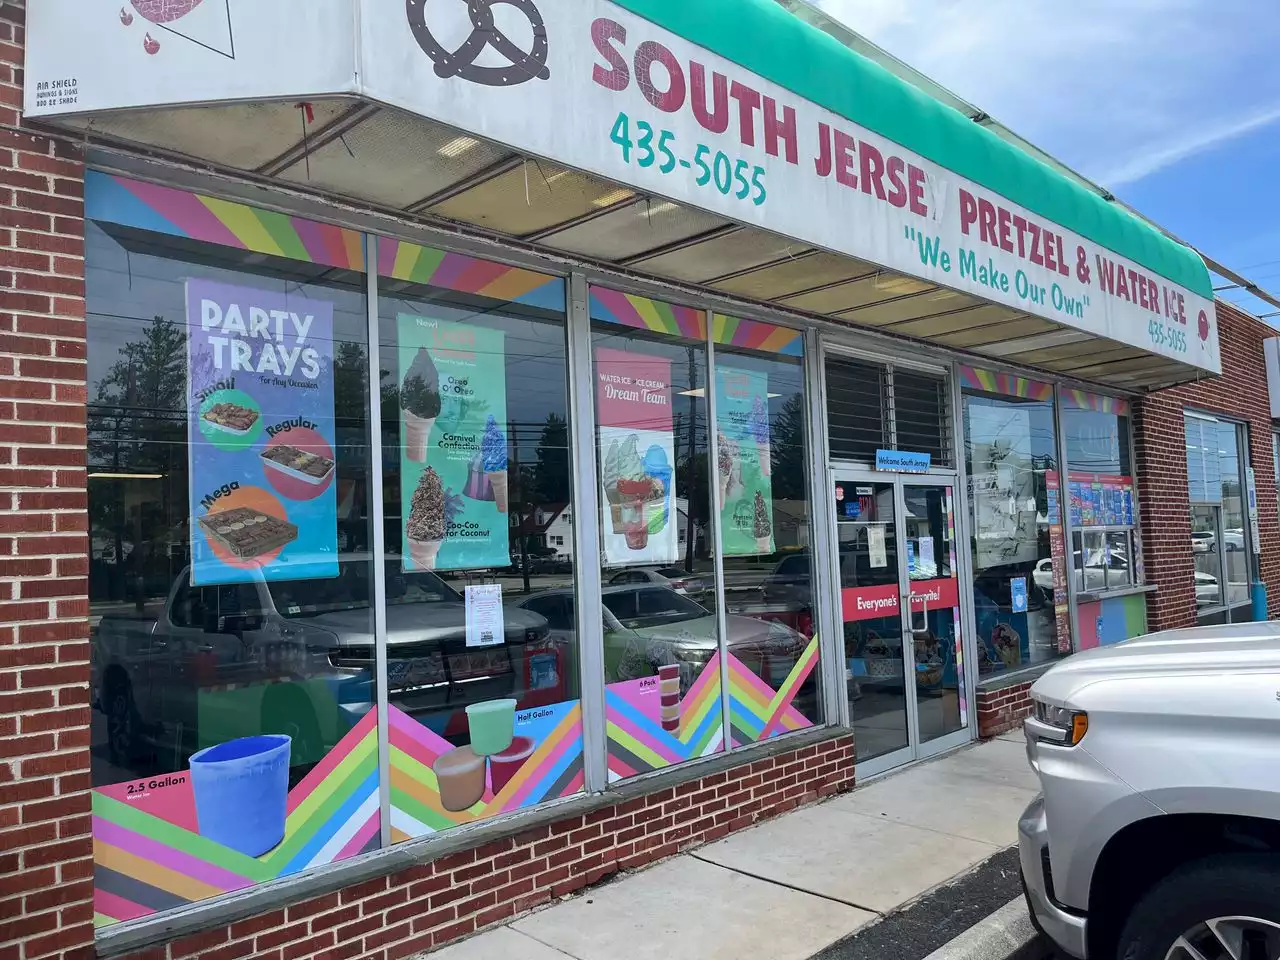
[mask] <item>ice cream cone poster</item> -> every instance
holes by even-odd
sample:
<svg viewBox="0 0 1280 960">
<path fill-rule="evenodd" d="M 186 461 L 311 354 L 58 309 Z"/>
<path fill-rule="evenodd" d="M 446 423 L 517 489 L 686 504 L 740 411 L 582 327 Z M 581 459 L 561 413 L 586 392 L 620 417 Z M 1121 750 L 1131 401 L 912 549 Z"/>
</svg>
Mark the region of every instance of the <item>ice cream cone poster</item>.
<svg viewBox="0 0 1280 960">
<path fill-rule="evenodd" d="M 722 548 L 725 555 L 748 555 L 771 554 L 775 549 L 772 509 L 772 453 L 768 401 L 768 379 L 765 373 L 718 365 L 716 372 L 717 479 L 719 484 Z"/>
<path fill-rule="evenodd" d="M 661 357 L 600 347 L 596 351 L 596 375 L 603 548 L 605 566 L 670 563 L 677 559 L 678 549 L 674 480 L 673 430 L 670 361 Z"/>
<path fill-rule="evenodd" d="M 283 293 L 190 278 L 186 283 L 187 345 L 188 464 L 193 585 L 335 577 L 338 572 L 336 473 L 332 326 L 333 304 Z"/>
<path fill-rule="evenodd" d="M 401 503 L 404 570 L 467 569 L 506 566 L 509 562 L 508 529 L 510 486 L 508 474 L 505 345 L 503 332 L 411 314 L 398 315 Z"/>
</svg>

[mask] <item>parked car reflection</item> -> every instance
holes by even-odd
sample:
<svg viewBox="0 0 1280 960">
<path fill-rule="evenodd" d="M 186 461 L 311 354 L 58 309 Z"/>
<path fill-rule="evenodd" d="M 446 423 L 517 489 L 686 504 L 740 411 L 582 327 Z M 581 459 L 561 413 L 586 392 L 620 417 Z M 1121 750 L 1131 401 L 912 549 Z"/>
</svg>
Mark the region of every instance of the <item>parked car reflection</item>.
<svg viewBox="0 0 1280 960">
<path fill-rule="evenodd" d="M 118 765 L 146 764 L 151 757 L 163 769 L 178 769 L 195 750 L 235 738 L 269 732 L 290 734 L 294 776 L 318 762 L 375 703 L 375 648 L 370 607 L 369 560 L 357 554 L 344 556 L 333 579 L 193 586 L 185 569 L 165 601 L 103 616 L 93 631 L 93 699 L 105 718 L 107 755 Z M 506 607 L 504 643 L 480 649 L 467 648 L 464 598 L 431 572 L 400 573 L 400 557 L 387 557 L 388 696 L 393 703 L 447 737 L 466 733 L 465 705 L 499 697 L 515 697 L 522 709 L 576 696 L 576 667 L 550 634 L 546 620 L 531 610 Z"/>
<path fill-rule="evenodd" d="M 606 586 L 602 592 L 606 682 L 615 682 L 657 675 L 660 665 L 679 664 L 682 692 L 686 692 L 717 651 L 717 617 L 698 604 L 663 585 L 649 584 Z M 761 677 L 784 668 L 787 672 L 808 644 L 804 636 L 784 623 L 747 616 L 727 615 L 728 652 Z M 518 602 L 520 607 L 546 618 L 553 636 L 565 643 L 575 643 L 572 592 L 554 589 Z"/>
</svg>

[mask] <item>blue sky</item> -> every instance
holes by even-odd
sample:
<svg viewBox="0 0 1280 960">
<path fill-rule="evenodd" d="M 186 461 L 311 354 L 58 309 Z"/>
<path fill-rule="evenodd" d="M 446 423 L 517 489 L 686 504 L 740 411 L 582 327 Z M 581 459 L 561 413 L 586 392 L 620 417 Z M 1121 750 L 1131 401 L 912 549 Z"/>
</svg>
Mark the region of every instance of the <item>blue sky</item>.
<svg viewBox="0 0 1280 960">
<path fill-rule="evenodd" d="M 1115 193 L 1150 218 L 1280 296 L 1280 54 L 1280 2 L 1268 0 L 816 0 L 826 12 L 985 111 L 1039 147 Z M 1223 294 L 1259 314 L 1280 309 L 1228 290 Z"/>
</svg>

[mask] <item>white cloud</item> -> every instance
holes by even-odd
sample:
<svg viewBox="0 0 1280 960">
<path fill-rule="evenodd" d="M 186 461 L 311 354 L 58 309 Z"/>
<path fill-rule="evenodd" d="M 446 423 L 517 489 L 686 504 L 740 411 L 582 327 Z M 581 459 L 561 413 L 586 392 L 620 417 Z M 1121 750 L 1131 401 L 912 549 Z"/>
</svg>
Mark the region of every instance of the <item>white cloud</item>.
<svg viewBox="0 0 1280 960">
<path fill-rule="evenodd" d="M 1270 0 L 819 0 L 818 6 L 1084 174 L 1109 185 L 1128 183 L 1280 118 L 1280 70 L 1273 67 L 1280 42 L 1280 5 Z"/>
</svg>

